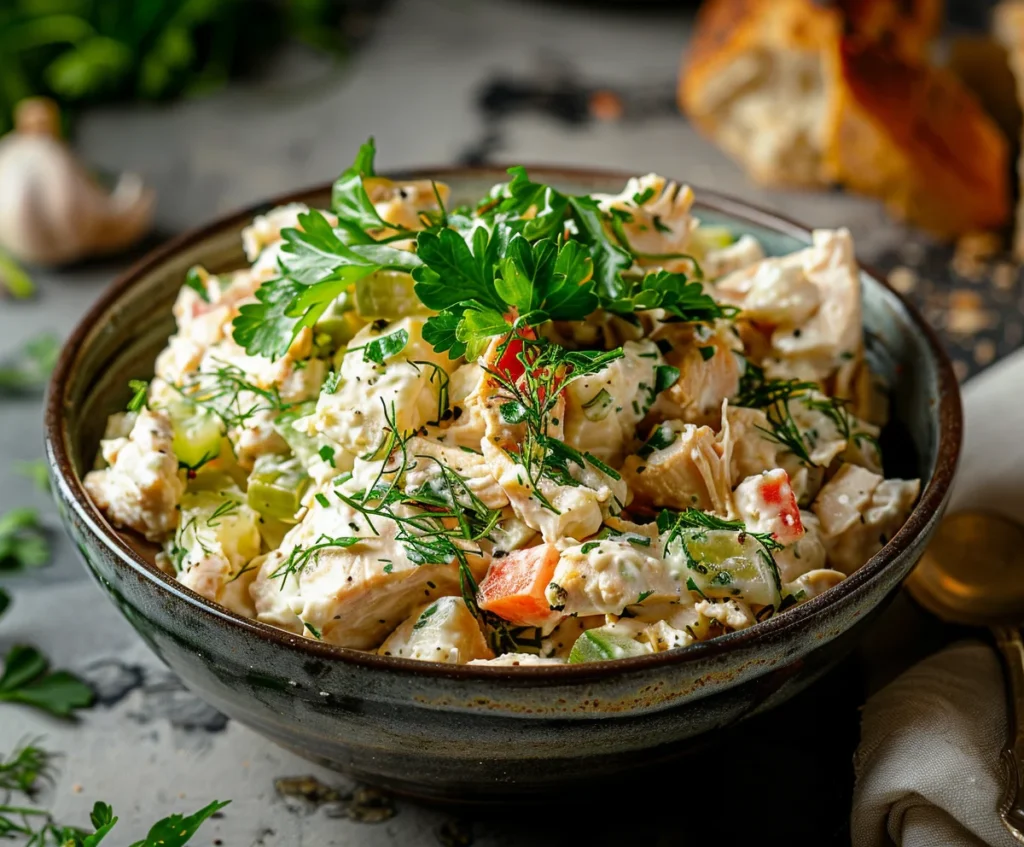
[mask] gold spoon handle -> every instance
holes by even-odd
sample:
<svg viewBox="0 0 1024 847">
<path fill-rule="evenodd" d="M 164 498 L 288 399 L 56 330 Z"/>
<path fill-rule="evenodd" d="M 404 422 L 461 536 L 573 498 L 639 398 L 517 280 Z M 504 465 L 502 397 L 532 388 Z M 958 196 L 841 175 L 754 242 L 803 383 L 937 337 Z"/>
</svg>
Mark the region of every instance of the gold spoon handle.
<svg viewBox="0 0 1024 847">
<path fill-rule="evenodd" d="M 1002 754 L 1002 761 L 1006 782 L 1006 789 L 1000 809 L 1000 815 L 1005 826 L 1018 841 L 1024 844 L 1024 642 L 1019 628 L 1014 626 L 993 626 L 992 629 L 1005 666 L 1007 687 L 1009 695 L 1009 738 Z"/>
</svg>

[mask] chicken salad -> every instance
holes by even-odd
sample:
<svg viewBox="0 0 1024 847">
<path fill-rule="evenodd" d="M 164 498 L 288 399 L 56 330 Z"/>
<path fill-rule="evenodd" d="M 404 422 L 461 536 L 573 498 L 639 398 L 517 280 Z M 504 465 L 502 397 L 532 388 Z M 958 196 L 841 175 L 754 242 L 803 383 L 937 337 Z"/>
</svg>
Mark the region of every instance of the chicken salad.
<svg viewBox="0 0 1024 847">
<path fill-rule="evenodd" d="M 691 189 L 653 174 L 630 179 L 620 194 L 569 195 L 535 181 L 520 167 L 473 205 L 453 205 L 448 187 L 434 180 L 388 180 L 376 174 L 372 141 L 335 183 L 329 210 L 290 204 L 258 216 L 242 235 L 249 267 L 226 274 L 191 269 L 173 307 L 177 329 L 125 411 L 111 416 L 85 489 L 111 523 L 160 545 L 159 565 L 186 587 L 236 613 L 327 644 L 449 664 L 535 665 L 587 662 L 662 652 L 752 626 L 835 586 L 880 550 L 905 521 L 919 495 L 919 480 L 886 479 L 878 437 L 888 415 L 885 391 L 864 360 L 858 266 L 847 230 L 815 231 L 811 245 L 786 257 L 767 257 L 757 239 L 698 221 Z"/>
</svg>

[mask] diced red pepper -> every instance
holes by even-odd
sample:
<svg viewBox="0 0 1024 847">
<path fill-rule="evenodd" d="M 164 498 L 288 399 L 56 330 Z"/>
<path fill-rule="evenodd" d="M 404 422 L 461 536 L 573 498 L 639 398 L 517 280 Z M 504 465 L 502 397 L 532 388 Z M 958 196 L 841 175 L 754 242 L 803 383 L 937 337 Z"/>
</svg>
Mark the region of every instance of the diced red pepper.
<svg viewBox="0 0 1024 847">
<path fill-rule="evenodd" d="M 552 580 L 559 558 L 559 552 L 555 546 L 550 544 L 541 545 L 512 552 L 503 557 L 492 560 L 486 576 L 479 586 L 478 601 L 480 608 L 491 612 L 516 625 L 541 627 L 559 618 L 559 614 L 551 609 L 545 594 L 546 589 Z"/>
</svg>

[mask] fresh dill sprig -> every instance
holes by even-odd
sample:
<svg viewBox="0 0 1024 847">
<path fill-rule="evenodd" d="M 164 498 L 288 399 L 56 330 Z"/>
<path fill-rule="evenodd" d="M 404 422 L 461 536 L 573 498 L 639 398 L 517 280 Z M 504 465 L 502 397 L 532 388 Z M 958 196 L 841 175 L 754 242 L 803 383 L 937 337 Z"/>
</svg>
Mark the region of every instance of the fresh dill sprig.
<svg viewBox="0 0 1024 847">
<path fill-rule="evenodd" d="M 498 384 L 505 397 L 498 410 L 505 423 L 526 425 L 523 440 L 517 447 L 519 463 L 524 467 L 533 496 L 547 509 L 557 514 L 558 510 L 540 490 L 540 482 L 545 478 L 561 485 L 580 485 L 570 474 L 569 463 L 583 468 L 589 464 L 614 479 L 619 478 L 616 472 L 590 454 L 578 452 L 562 441 L 549 435 L 550 430 L 558 427 L 560 422 L 554 416 L 561 393 L 568 385 L 576 380 L 598 372 L 625 354 L 621 348 L 608 351 L 572 351 L 542 339 L 525 338 L 510 332 L 497 349 L 496 362 L 506 361 L 513 344 L 522 346 L 515 355 L 521 375 L 516 379 L 508 368 L 491 367 L 486 370 Z"/>
<path fill-rule="evenodd" d="M 763 372 L 753 371 L 755 376 L 742 384 L 735 402 L 738 406 L 761 409 L 765 412 L 770 427 L 757 427 L 761 432 L 793 454 L 804 464 L 810 467 L 817 467 L 810 454 L 811 445 L 795 421 L 789 403 L 795 399 L 805 400 L 811 392 L 817 391 L 819 387 L 815 382 L 792 380 L 763 380 Z"/>
<path fill-rule="evenodd" d="M 182 384 L 173 386 L 183 397 L 199 407 L 216 415 L 228 429 L 243 426 L 256 414 L 267 411 L 282 413 L 297 405 L 283 401 L 276 386 L 263 388 L 252 383 L 245 372 L 237 366 L 226 362 L 219 362 L 214 370 L 197 372 L 188 376 Z"/>
</svg>

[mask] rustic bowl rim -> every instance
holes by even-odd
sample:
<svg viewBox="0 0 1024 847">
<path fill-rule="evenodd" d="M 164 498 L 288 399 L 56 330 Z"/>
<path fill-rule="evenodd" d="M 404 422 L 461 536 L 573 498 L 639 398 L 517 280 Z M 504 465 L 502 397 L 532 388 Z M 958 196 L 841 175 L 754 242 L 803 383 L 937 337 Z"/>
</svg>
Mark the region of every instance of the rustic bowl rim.
<svg viewBox="0 0 1024 847">
<path fill-rule="evenodd" d="M 325 660 L 423 676 L 515 682 L 583 682 L 615 675 L 707 660 L 743 647 L 753 647 L 813 619 L 881 575 L 906 552 L 946 501 L 959 459 L 963 426 L 958 380 L 938 338 L 913 305 L 888 285 L 881 275 L 861 263 L 860 271 L 893 294 L 909 317 L 911 324 L 926 342 L 938 374 L 938 441 L 935 469 L 905 524 L 874 557 L 841 583 L 809 601 L 750 628 L 666 652 L 592 663 L 530 666 L 452 665 L 380 655 L 318 642 L 239 615 L 195 593 L 144 560 L 113 529 L 88 497 L 71 461 L 65 414 L 65 395 L 84 346 L 95 324 L 142 279 L 179 252 L 226 230 L 240 230 L 257 215 L 277 206 L 302 201 L 315 194 L 329 194 L 331 182 L 287 193 L 222 216 L 180 234 L 143 256 L 114 280 L 80 320 L 65 343 L 50 381 L 45 411 L 44 436 L 52 468 L 61 484 L 57 491 L 75 511 L 95 538 L 113 553 L 116 561 L 176 598 L 254 636 Z M 742 224 L 752 224 L 808 243 L 812 231 L 789 218 L 716 191 L 694 188 L 698 206 Z M 507 177 L 508 165 L 419 167 L 392 171 L 384 175 L 394 178 L 478 179 L 489 178 L 499 181 Z M 535 165 L 526 167 L 529 173 L 551 180 L 581 181 L 626 180 L 635 175 L 618 170 Z"/>
</svg>

